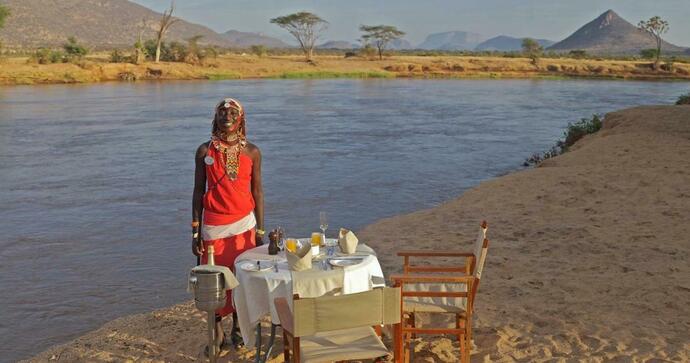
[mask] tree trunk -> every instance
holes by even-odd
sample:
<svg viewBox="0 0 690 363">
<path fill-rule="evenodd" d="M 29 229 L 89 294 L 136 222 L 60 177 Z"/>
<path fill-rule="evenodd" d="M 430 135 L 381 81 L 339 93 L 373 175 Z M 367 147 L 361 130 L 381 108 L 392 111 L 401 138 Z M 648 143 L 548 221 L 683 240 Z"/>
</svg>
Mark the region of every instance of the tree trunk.
<svg viewBox="0 0 690 363">
<path fill-rule="evenodd" d="M 313 52 L 313 48 L 307 48 L 305 52 L 306 54 L 307 61 L 311 61 L 312 60 Z"/>
<path fill-rule="evenodd" d="M 383 49 L 382 47 L 378 47 L 379 59 L 382 60 L 382 53 Z"/>
<path fill-rule="evenodd" d="M 158 39 L 157 42 L 156 52 L 155 59 L 155 63 L 159 63 L 160 59 L 161 47 L 161 39 Z"/>
</svg>

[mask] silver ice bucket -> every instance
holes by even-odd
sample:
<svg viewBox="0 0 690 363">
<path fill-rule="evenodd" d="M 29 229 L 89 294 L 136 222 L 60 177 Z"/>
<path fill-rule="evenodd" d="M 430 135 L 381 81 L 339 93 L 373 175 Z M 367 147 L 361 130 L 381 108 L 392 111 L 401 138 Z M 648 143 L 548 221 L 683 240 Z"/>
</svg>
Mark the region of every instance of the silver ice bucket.
<svg viewBox="0 0 690 363">
<path fill-rule="evenodd" d="M 226 294 L 223 274 L 216 271 L 207 271 L 198 269 L 191 272 L 189 280 L 192 286 L 195 299 L 195 304 L 197 309 L 208 312 L 213 312 L 225 306 L 226 302 Z"/>
</svg>

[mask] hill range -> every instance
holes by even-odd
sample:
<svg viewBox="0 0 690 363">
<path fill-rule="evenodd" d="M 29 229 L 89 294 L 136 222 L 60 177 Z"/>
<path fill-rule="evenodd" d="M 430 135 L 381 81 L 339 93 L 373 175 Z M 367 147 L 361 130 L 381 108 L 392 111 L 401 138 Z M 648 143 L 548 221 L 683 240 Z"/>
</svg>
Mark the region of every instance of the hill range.
<svg viewBox="0 0 690 363">
<path fill-rule="evenodd" d="M 75 36 L 82 43 L 93 48 L 115 48 L 132 47 L 142 29 L 145 40 L 154 38 L 156 30 L 161 14 L 138 4 L 125 0 L 64 0 L 56 1 L 34 0 L 0 0 L 0 4 L 7 6 L 11 12 L 11 16 L 7 18 L 5 26 L 0 32 L 0 38 L 7 47 L 18 48 L 59 47 L 71 36 Z M 188 22 L 181 19 L 172 26 L 166 38 L 171 41 L 181 41 L 201 34 L 200 44 L 228 47 L 247 47 L 251 45 L 265 45 L 271 47 L 287 47 L 288 45 L 280 40 L 255 33 L 242 32 L 231 30 L 224 34 L 220 34 L 205 26 Z"/>
<path fill-rule="evenodd" d="M 127 0 L 63 0 L 57 1 L 35 0 L 0 0 L 0 4 L 5 5 L 11 10 L 11 14 L 0 34 L 4 46 L 11 48 L 59 47 L 71 36 L 75 36 L 81 43 L 96 49 L 132 47 L 140 31 L 146 40 L 154 37 L 161 14 L 145 7 Z M 612 10 L 608 10 L 576 31 L 572 35 L 557 43 L 544 39 L 536 40 L 549 51 L 566 52 L 570 50 L 583 50 L 593 54 L 638 54 L 641 49 L 655 48 L 655 42 L 652 37 L 621 17 Z M 466 50 L 517 51 L 521 49 L 522 38 L 503 35 L 491 38 L 475 33 L 463 31 L 450 31 L 431 34 L 420 44 L 415 45 L 404 39 L 393 40 L 389 45 L 388 49 Z M 247 48 L 252 45 L 263 45 L 269 48 L 286 48 L 294 46 L 279 39 L 261 34 L 235 30 L 219 33 L 205 26 L 179 19 L 172 27 L 166 39 L 170 41 L 183 41 L 201 34 L 200 44 L 234 48 Z M 345 41 L 326 41 L 319 48 L 346 49 L 358 48 L 357 44 Z M 663 46 L 664 52 L 690 54 L 690 49 L 664 42 Z"/>
</svg>

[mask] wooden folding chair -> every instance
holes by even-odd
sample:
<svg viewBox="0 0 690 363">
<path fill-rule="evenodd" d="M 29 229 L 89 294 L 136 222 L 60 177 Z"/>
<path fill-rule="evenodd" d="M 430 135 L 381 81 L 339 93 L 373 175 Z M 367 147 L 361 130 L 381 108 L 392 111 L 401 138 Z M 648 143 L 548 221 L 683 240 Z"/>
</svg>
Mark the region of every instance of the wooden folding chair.
<svg viewBox="0 0 690 363">
<path fill-rule="evenodd" d="M 469 352 L 471 348 L 471 321 L 474 303 L 474 298 L 477 292 L 488 248 L 489 241 L 486 237 L 487 223 L 482 221 L 473 252 L 445 251 L 400 251 L 398 255 L 404 257 L 403 274 L 391 275 L 393 285 L 402 289 L 402 332 L 401 336 L 403 340 L 399 346 L 404 350 L 401 354 L 409 350 L 409 341 L 418 334 L 455 334 L 460 342 L 461 362 L 469 362 Z M 420 328 L 416 326 L 415 313 L 438 313 L 455 314 L 455 328 Z M 465 258 L 465 265 L 449 266 L 415 265 L 410 264 L 410 257 L 460 257 Z"/>
<path fill-rule="evenodd" d="M 399 344 L 402 340 L 399 336 L 401 332 L 400 320 L 401 314 L 401 289 L 385 287 L 354 294 L 301 299 L 296 294 L 293 298 L 293 308 L 291 312 L 286 298 L 276 298 L 274 302 L 283 330 L 284 358 L 286 362 L 326 362 L 371 359 L 389 356 L 389 352 L 380 339 L 380 326 L 384 324 L 394 324 L 394 344 Z M 397 354 L 400 349 L 394 349 L 394 362 L 401 362 L 401 357 Z"/>
</svg>

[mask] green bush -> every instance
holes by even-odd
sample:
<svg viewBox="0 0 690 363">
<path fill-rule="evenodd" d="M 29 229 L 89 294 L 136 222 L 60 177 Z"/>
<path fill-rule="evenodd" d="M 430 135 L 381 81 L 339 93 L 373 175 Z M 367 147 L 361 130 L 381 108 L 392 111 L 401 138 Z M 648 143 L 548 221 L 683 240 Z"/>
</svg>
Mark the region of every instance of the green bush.
<svg viewBox="0 0 690 363">
<path fill-rule="evenodd" d="M 538 165 L 545 160 L 562 154 L 568 151 L 570 147 L 587 134 L 592 134 L 600 130 L 603 124 L 603 116 L 594 114 L 590 119 L 584 118 L 577 122 L 573 123 L 568 123 L 563 135 L 563 139 L 559 139 L 549 150 L 541 154 L 537 153 L 534 154 L 525 160 L 523 166 Z"/>
<path fill-rule="evenodd" d="M 88 54 L 88 50 L 82 45 L 78 43 L 75 37 L 69 37 L 67 43 L 63 44 L 63 48 L 68 58 L 81 58 Z"/>
<path fill-rule="evenodd" d="M 113 63 L 124 63 L 129 61 L 129 57 L 125 56 L 120 50 L 113 50 L 110 54 L 110 62 Z"/>
<path fill-rule="evenodd" d="M 586 51 L 584 50 L 572 50 L 567 54 L 571 57 L 577 59 L 583 59 L 588 57 L 588 55 Z"/>
<path fill-rule="evenodd" d="M 266 56 L 268 52 L 266 47 L 263 45 L 252 45 L 250 48 L 251 52 L 257 56 L 260 57 Z"/>
<path fill-rule="evenodd" d="M 45 64 L 62 63 L 68 61 L 64 53 L 60 51 L 56 51 L 46 48 L 40 48 L 30 56 L 30 61 L 40 64 Z"/>
<path fill-rule="evenodd" d="M 161 48 L 160 60 L 168 62 L 184 62 L 186 57 L 188 53 L 187 47 L 183 44 L 179 42 L 174 41 L 169 43 L 163 42 L 162 41 Z M 153 60 L 155 59 L 156 49 L 156 44 L 155 40 L 147 40 L 144 45 L 148 59 Z"/>
<path fill-rule="evenodd" d="M 583 118 L 579 121 L 575 123 L 569 123 L 564 134 L 565 139 L 562 146 L 563 152 L 567 151 L 573 144 L 586 135 L 594 133 L 600 130 L 602 126 L 602 116 L 594 114 L 591 119 Z"/>
<path fill-rule="evenodd" d="M 640 51 L 640 56 L 645 59 L 655 59 L 657 56 L 657 49 L 644 49 Z"/>
<path fill-rule="evenodd" d="M 687 93 L 682 95 L 677 99 L 676 105 L 690 105 L 690 92 Z"/>
</svg>

